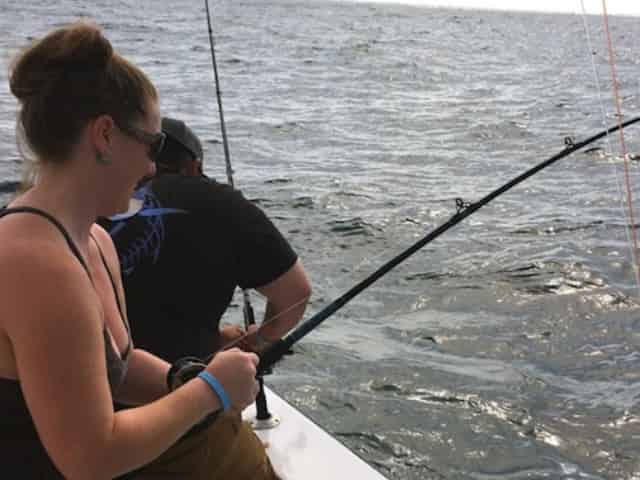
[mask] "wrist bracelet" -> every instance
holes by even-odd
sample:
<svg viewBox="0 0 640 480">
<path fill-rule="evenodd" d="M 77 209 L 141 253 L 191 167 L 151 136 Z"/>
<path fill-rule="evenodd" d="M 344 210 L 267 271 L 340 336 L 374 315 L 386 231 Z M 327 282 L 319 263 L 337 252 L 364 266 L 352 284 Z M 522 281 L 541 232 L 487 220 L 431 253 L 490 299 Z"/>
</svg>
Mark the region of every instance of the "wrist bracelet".
<svg viewBox="0 0 640 480">
<path fill-rule="evenodd" d="M 231 403 L 229 398 L 221 383 L 211 374 L 207 370 L 203 370 L 196 376 L 203 380 L 209 386 L 219 399 L 222 405 L 223 411 L 227 411 L 231 407 Z"/>
</svg>

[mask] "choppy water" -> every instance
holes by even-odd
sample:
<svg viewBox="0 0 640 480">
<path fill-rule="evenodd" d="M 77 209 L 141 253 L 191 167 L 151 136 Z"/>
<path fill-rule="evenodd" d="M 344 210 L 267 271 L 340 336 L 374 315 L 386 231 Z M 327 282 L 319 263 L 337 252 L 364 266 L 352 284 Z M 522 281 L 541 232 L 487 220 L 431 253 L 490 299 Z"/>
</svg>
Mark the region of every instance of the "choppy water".
<svg viewBox="0 0 640 480">
<path fill-rule="evenodd" d="M 640 316 L 618 185 L 622 166 L 616 137 L 610 151 L 603 141 L 591 152 L 574 154 L 486 207 L 390 273 L 308 337 L 269 380 L 276 389 L 392 479 L 640 479 Z M 602 103 L 608 124 L 615 124 L 602 17 L 588 17 L 595 61 L 603 89 L 603 104 L 598 97 L 581 16 L 495 13 L 312 1 L 241 0 L 212 3 L 217 51 L 236 184 L 267 211 L 299 251 L 315 285 L 310 312 L 318 310 L 455 212 L 456 196 L 472 202 L 534 164 L 562 150 L 565 135 L 582 139 L 603 128 Z M 4 0 L 0 21 L 0 51 L 4 65 L 27 39 L 82 15 L 101 22 L 116 47 L 150 73 L 160 90 L 164 112 L 188 119 L 206 141 L 208 173 L 225 179 L 204 10 L 202 2 L 135 1 L 55 2 Z M 640 21 L 630 18 L 611 18 L 624 115 L 639 114 Z M 15 103 L 8 93 L 5 67 L 0 75 L 0 193 L 12 191 L 21 171 L 14 143 Z M 639 130 L 626 131 L 627 149 L 637 155 Z M 638 163 L 631 163 L 632 183 L 637 184 Z M 229 318 L 240 315 L 236 304 Z"/>
</svg>

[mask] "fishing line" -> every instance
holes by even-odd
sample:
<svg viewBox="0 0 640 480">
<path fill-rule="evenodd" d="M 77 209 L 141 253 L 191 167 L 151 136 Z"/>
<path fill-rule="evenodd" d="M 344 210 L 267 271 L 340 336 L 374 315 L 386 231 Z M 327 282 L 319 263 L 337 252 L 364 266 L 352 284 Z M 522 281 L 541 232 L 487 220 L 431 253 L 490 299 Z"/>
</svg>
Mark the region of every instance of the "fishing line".
<svg viewBox="0 0 640 480">
<path fill-rule="evenodd" d="M 623 129 L 619 128 L 619 135 L 621 152 L 624 162 L 624 167 L 627 207 L 632 240 L 632 260 L 637 286 L 640 292 L 640 267 L 638 255 L 638 244 L 635 219 L 632 200 L 632 193 L 630 177 L 629 161 Z M 618 125 L 621 125 L 622 119 L 621 102 L 615 62 L 613 44 L 610 31 L 607 11 L 606 0 L 602 0 L 603 10 L 603 18 L 608 50 L 611 75 Z"/>
<path fill-rule="evenodd" d="M 625 127 L 640 121 L 640 117 L 636 117 L 596 134 L 583 141 L 576 143 L 569 137 L 565 138 L 565 148 L 560 152 L 526 171 L 490 193 L 475 203 L 468 203 L 460 198 L 456 199 L 456 213 L 447 221 L 436 228 L 371 274 L 323 309 L 301 324 L 284 337 L 276 342 L 260 354 L 260 362 L 258 366 L 258 374 L 266 372 L 287 353 L 294 344 L 316 328 L 325 320 L 340 309 L 351 300 L 388 272 L 426 245 L 503 193 L 559 160 L 603 137 Z"/>
<path fill-rule="evenodd" d="M 216 95 L 220 121 L 220 125 L 222 137 L 227 179 L 230 186 L 235 188 L 229 150 L 227 133 L 225 124 L 219 78 L 215 53 L 215 44 L 208 0 L 205 0 L 205 4 L 211 56 L 214 75 Z M 250 325 L 255 324 L 255 317 L 248 290 L 242 288 L 243 302 L 243 315 L 246 329 Z"/>
<path fill-rule="evenodd" d="M 301 306 L 306 304 L 310 297 L 309 294 L 290 305 L 285 309 L 272 316 L 272 317 L 263 321 L 260 326 L 260 329 L 268 325 L 294 309 Z M 257 331 L 249 333 L 246 333 L 223 346 L 220 350 L 221 351 L 227 350 L 236 347 L 240 344 L 247 340 L 251 337 L 256 335 Z"/>
<path fill-rule="evenodd" d="M 596 87 L 598 102 L 602 119 L 602 126 L 606 128 L 606 124 L 607 114 L 602 93 L 601 82 L 595 60 L 596 54 L 591 37 L 590 30 L 587 20 L 587 12 L 584 4 L 584 0 L 580 0 L 582 11 L 582 16 L 587 45 Z M 625 194 L 616 163 L 616 156 L 613 151 L 610 136 L 606 134 L 605 141 L 605 159 L 608 153 L 618 194 L 618 205 L 620 209 L 621 216 L 624 220 L 626 216 Z M 634 256 L 631 232 L 632 226 L 625 220 L 623 223 L 623 229 L 625 233 L 626 243 L 628 245 L 630 258 L 633 261 Z"/>
</svg>

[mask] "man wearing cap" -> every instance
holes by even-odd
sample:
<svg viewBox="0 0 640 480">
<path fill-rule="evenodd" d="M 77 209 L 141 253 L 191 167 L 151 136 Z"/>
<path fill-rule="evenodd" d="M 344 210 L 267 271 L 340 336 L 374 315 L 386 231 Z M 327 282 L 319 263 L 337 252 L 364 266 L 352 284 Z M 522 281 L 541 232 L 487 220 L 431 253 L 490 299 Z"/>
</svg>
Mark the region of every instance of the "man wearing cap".
<svg viewBox="0 0 640 480">
<path fill-rule="evenodd" d="M 185 123 L 177 119 L 163 118 L 161 126 L 167 137 L 164 149 L 158 158 L 156 176 L 142 183 L 132 199 L 130 212 L 100 222 L 112 235 L 120 260 L 132 333 L 137 347 L 150 351 L 172 363 L 185 356 L 205 358 L 241 332 L 235 326 L 219 330 L 220 318 L 230 303 L 236 287 L 258 290 L 267 300 L 265 319 L 259 331 L 260 344 L 275 341 L 292 328 L 303 315 L 311 289 L 304 268 L 292 248 L 265 214 L 238 191 L 208 178 L 202 174 L 203 149 L 200 140 Z M 239 413 L 225 416 L 184 438 L 157 460 L 142 469 L 137 478 L 164 478 L 170 472 L 181 472 L 176 478 L 195 479 L 276 479 L 263 446 L 247 424 L 241 422 Z M 256 340 L 248 345 L 256 347 Z"/>
</svg>

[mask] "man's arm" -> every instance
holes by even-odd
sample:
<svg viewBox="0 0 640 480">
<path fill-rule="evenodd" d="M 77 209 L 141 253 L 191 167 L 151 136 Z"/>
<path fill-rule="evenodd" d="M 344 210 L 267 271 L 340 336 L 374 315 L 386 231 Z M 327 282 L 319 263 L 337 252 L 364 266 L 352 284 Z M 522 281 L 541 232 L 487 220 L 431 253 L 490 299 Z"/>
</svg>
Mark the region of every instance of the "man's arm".
<svg viewBox="0 0 640 480">
<path fill-rule="evenodd" d="M 311 292 L 311 285 L 299 258 L 289 270 L 271 282 L 255 289 L 267 298 L 267 305 L 263 325 L 259 329 L 259 337 L 270 342 L 275 341 L 283 336 L 297 324 L 304 314 Z"/>
</svg>

